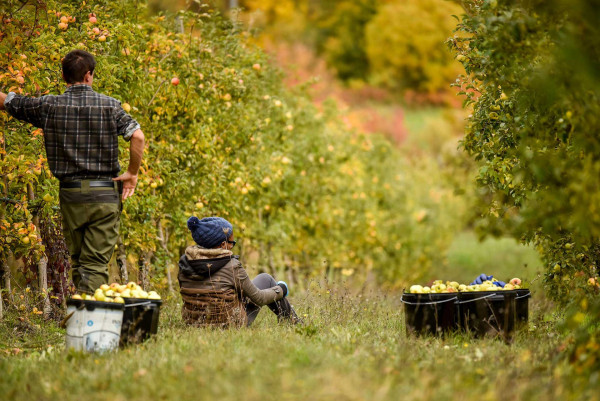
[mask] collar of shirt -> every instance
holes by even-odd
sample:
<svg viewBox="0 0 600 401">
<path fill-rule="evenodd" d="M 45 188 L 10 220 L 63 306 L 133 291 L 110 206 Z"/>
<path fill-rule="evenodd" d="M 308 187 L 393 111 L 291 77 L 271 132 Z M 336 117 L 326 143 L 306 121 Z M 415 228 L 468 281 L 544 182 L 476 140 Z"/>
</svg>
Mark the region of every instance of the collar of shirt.
<svg viewBox="0 0 600 401">
<path fill-rule="evenodd" d="M 93 91 L 92 87 L 86 84 L 75 84 L 70 86 L 65 90 L 65 93 L 86 92 L 84 91 Z"/>
</svg>

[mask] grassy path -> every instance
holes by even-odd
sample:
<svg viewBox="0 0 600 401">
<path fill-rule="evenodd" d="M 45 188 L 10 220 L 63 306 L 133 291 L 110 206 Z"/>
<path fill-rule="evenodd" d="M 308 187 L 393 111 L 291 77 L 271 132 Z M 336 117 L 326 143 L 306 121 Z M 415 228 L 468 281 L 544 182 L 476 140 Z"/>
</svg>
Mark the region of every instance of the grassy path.
<svg viewBox="0 0 600 401">
<path fill-rule="evenodd" d="M 539 301 L 534 301 L 530 329 L 520 333 L 511 346 L 494 339 L 473 339 L 459 334 L 443 338 L 408 338 L 404 332 L 403 314 L 398 296 L 354 295 L 323 291 L 296 296 L 295 302 L 301 314 L 306 314 L 306 325 L 302 327 L 279 326 L 270 311 L 264 309 L 253 328 L 240 330 L 201 330 L 184 327 L 179 318 L 177 298 L 167 301 L 162 313 L 159 335 L 152 341 L 114 353 L 102 355 L 67 354 L 63 350 L 64 340 L 61 331 L 44 325 L 36 333 L 23 336 L 25 340 L 54 345 L 54 351 L 44 351 L 46 345 L 17 355 L 6 355 L 0 358 L 0 392 L 2 400 L 207 400 L 211 399 L 230 400 L 433 400 L 548 400 L 595 399 L 592 389 L 579 386 L 568 366 L 554 357 L 561 342 Z M 12 346 L 20 343 L 13 330 L 4 323 L 1 330 L 2 343 Z"/>
</svg>

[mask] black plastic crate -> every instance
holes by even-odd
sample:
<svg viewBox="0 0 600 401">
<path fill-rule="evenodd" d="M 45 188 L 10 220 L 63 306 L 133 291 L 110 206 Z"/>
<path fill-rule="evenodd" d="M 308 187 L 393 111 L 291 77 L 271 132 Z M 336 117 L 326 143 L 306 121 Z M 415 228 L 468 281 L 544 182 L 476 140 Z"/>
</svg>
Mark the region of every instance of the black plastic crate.
<svg viewBox="0 0 600 401">
<path fill-rule="evenodd" d="M 531 293 L 529 289 L 515 289 L 516 295 L 516 306 L 515 304 L 516 312 L 516 324 L 518 328 L 522 327 L 527 325 L 528 321 L 529 313 L 529 300 L 531 297 Z"/>
<path fill-rule="evenodd" d="M 455 304 L 458 300 L 458 293 L 438 293 L 430 294 L 414 293 L 403 293 L 402 297 L 402 301 L 404 305 L 406 330 L 407 334 L 431 334 L 435 335 L 440 334 L 458 329 L 458 320 L 457 309 Z"/>
<path fill-rule="evenodd" d="M 158 327 L 160 308 L 163 300 L 130 298 L 124 298 L 125 305 L 121 335 L 120 345 L 123 346 L 134 343 L 139 343 L 144 341 L 152 335 L 157 333 Z"/>
<path fill-rule="evenodd" d="M 497 291 L 460 292 L 457 304 L 460 327 L 470 333 L 478 337 L 489 336 L 501 336 L 507 341 L 511 340 L 516 326 L 516 299 L 517 293 L 513 290 L 501 290 Z"/>
</svg>

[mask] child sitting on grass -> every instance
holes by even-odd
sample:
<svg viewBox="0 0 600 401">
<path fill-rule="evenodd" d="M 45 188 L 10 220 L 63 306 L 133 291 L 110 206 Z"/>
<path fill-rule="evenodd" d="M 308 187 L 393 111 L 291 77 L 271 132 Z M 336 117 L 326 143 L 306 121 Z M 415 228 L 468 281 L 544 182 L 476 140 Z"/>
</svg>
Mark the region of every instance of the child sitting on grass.
<svg viewBox="0 0 600 401">
<path fill-rule="evenodd" d="M 289 293 L 289 286 L 283 281 L 276 282 L 270 274 L 260 273 L 254 280 L 250 280 L 238 257 L 231 252 L 236 243 L 231 223 L 221 217 L 209 217 L 201 219 L 190 217 L 187 223 L 196 244 L 188 247 L 180 259 L 178 277 L 183 303 L 182 312 L 184 321 L 192 325 L 225 327 L 233 325 L 238 327 L 253 324 L 262 306 L 266 305 L 278 316 L 278 320 L 298 323 L 299 319 L 286 297 Z"/>
</svg>

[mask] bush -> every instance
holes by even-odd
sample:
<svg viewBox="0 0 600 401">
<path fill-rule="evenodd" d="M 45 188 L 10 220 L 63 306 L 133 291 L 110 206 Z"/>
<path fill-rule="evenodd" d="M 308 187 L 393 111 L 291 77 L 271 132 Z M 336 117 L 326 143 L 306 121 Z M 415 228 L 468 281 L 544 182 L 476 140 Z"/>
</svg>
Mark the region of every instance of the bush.
<svg viewBox="0 0 600 401">
<path fill-rule="evenodd" d="M 487 217 L 479 223 L 484 232 L 496 234 L 508 233 L 535 246 L 541 255 L 545 266 L 545 285 L 549 296 L 565 305 L 572 305 L 573 322 L 584 323 L 586 314 L 592 317 L 598 292 L 597 279 L 600 256 L 600 211 L 597 205 L 600 198 L 600 189 L 598 185 L 600 149 L 596 134 L 599 130 L 600 60 L 597 50 L 600 43 L 600 33 L 597 26 L 597 2 L 578 2 L 567 4 L 559 1 L 519 3 L 509 1 L 465 2 L 467 12 L 458 28 L 460 35 L 449 40 L 469 75 L 462 80 L 466 103 L 474 106 L 463 145 L 481 164 L 478 180 L 484 190 L 481 207 Z M 598 333 L 588 336 L 578 336 L 575 341 L 596 341 Z M 595 360 L 589 366 L 598 367 L 597 345 L 592 345 Z M 589 325 L 589 330 L 597 330 L 597 326 Z"/>
</svg>

